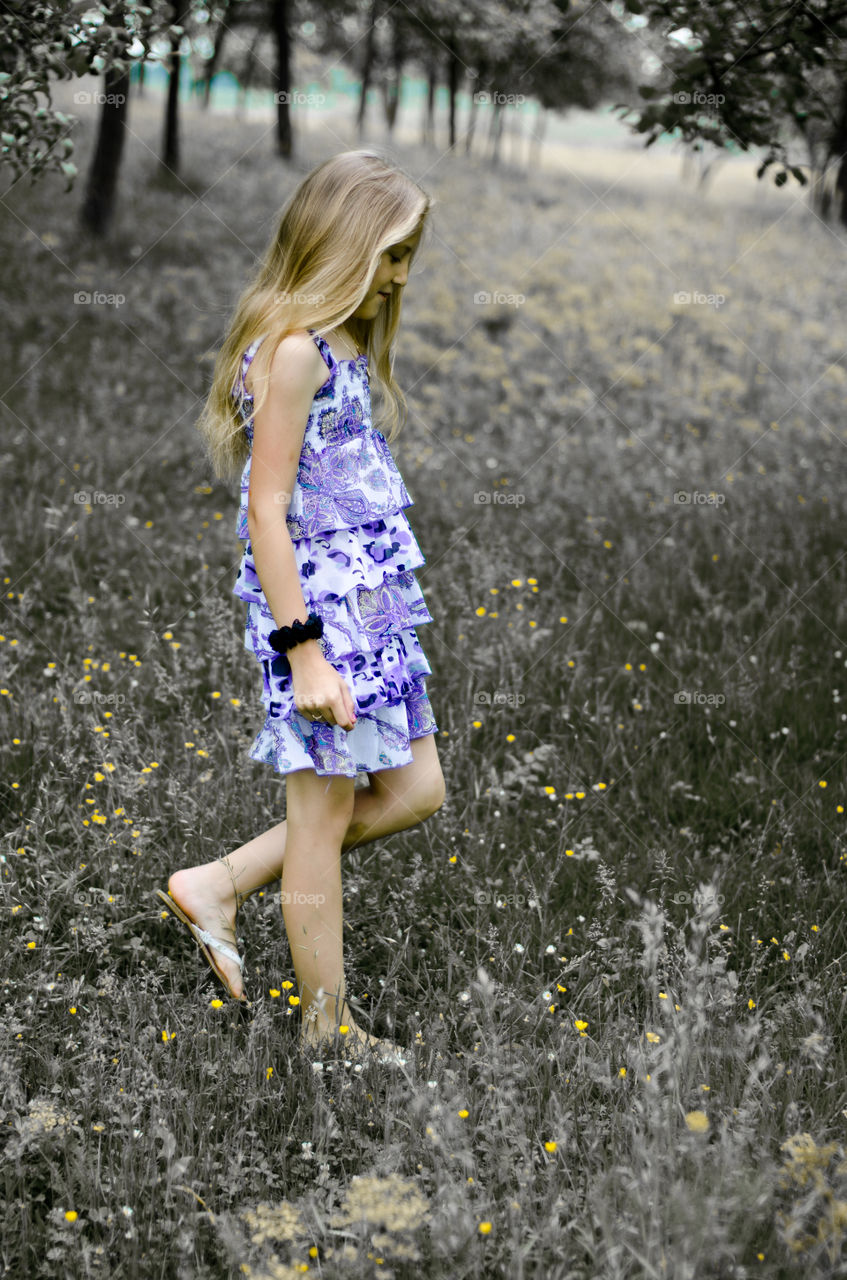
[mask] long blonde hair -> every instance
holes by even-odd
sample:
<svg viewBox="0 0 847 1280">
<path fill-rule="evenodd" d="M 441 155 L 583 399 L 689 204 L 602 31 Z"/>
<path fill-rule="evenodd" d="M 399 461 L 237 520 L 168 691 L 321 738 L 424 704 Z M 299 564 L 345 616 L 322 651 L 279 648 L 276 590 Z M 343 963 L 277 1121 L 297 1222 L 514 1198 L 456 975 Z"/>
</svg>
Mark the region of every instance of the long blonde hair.
<svg viewBox="0 0 847 1280">
<path fill-rule="evenodd" d="M 202 436 L 211 468 L 218 478 L 232 480 L 239 476 L 250 450 L 233 390 L 241 373 L 241 362 L 247 346 L 265 334 L 251 367 L 256 413 L 267 398 L 270 365 L 278 343 L 289 333 L 309 327 L 322 334 L 342 324 L 367 355 L 372 380 L 375 372 L 384 398 L 384 412 L 378 420 L 388 426 L 387 440 L 393 440 L 406 419 L 407 402 L 393 376 L 393 343 L 400 321 L 403 289 L 394 289 L 373 321 L 351 316 L 366 295 L 384 250 L 425 227 L 426 216 L 435 201 L 408 174 L 374 150 L 361 149 L 342 152 L 321 163 L 302 181 L 281 211 L 276 231 L 261 262 L 237 302 L 229 330 L 216 357 L 211 389 L 196 427 Z"/>
</svg>

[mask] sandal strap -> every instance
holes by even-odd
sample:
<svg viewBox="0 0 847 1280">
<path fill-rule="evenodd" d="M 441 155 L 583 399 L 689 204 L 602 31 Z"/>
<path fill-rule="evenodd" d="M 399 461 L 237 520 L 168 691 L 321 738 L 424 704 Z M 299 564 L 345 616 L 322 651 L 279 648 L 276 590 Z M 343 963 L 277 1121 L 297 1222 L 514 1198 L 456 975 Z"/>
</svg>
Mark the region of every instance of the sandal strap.
<svg viewBox="0 0 847 1280">
<path fill-rule="evenodd" d="M 202 929 L 195 924 L 193 927 L 198 937 L 208 946 L 217 950 L 238 964 L 243 973 L 245 963 L 243 958 L 234 950 L 226 944 L 216 939 L 206 930 Z"/>
</svg>

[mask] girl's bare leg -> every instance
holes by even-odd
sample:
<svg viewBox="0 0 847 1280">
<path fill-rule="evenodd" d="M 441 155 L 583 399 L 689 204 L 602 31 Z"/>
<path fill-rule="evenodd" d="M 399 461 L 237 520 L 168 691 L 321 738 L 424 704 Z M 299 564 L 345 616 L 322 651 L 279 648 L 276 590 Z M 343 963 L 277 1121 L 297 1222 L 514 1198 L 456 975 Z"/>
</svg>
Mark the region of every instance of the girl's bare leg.
<svg viewBox="0 0 847 1280">
<path fill-rule="evenodd" d="M 280 879 L 284 865 L 288 828 L 285 820 L 218 860 L 179 870 L 170 877 L 169 888 L 176 900 L 199 926 L 208 930 L 216 937 L 236 947 L 235 922 L 237 909 L 253 892 Z M 444 783 L 432 734 L 412 741 L 413 763 L 369 775 L 369 786 L 355 790 L 352 817 L 341 843 L 342 852 L 417 824 L 436 811 L 444 800 Z M 234 996 L 239 996 L 243 989 L 239 967 L 216 951 L 215 961 L 227 977 Z"/>
<path fill-rule="evenodd" d="M 281 880 L 281 902 L 299 993 L 301 1015 L 317 1038 L 339 1024 L 354 1024 L 346 1001 L 343 956 L 343 916 L 341 870 L 341 844 L 353 815 L 353 778 L 319 776 L 310 768 L 291 773 L 287 780 L 288 834 Z"/>
</svg>

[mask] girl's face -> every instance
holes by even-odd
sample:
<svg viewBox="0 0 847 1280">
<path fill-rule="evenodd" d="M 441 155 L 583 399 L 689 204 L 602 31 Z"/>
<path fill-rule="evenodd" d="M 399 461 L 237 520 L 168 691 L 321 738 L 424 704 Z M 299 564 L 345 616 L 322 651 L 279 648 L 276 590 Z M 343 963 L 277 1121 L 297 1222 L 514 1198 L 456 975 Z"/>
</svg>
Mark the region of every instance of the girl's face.
<svg viewBox="0 0 847 1280">
<path fill-rule="evenodd" d="M 408 277 L 408 265 L 411 254 L 417 248 L 421 234 L 421 227 L 411 236 L 391 246 L 382 253 L 381 259 L 365 298 L 353 315 L 362 319 L 373 319 L 386 304 L 389 295 L 395 290 L 406 285 Z"/>
</svg>

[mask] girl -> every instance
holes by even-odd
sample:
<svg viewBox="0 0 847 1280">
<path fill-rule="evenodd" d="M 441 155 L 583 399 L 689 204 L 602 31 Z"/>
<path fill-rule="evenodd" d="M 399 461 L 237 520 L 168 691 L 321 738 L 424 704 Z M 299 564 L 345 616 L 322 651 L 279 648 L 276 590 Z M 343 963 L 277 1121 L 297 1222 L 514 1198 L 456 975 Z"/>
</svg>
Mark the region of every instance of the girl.
<svg viewBox="0 0 847 1280">
<path fill-rule="evenodd" d="M 222 859 L 174 872 L 162 900 L 187 926 L 231 996 L 243 1000 L 243 960 L 234 947 L 236 910 L 251 893 L 281 877 L 282 910 L 300 997 L 300 1045 L 311 1047 L 340 1034 L 346 1047 L 374 1047 L 382 1061 L 404 1063 L 402 1051 L 357 1027 L 346 1001 L 342 951 L 341 852 L 423 821 L 442 805 L 446 791 L 433 736 L 437 729 L 425 684 L 430 668 L 414 627 L 432 620 L 413 570 L 426 563 L 402 509 L 413 504 L 381 431 L 371 422 L 370 375 L 375 371 L 385 402 L 391 440 L 405 411 L 405 400 L 393 377 L 392 345 L 400 322 L 402 292 L 433 201 L 408 175 L 370 149 L 334 155 L 307 176 L 284 208 L 269 249 L 241 298 L 216 363 L 211 391 L 198 425 L 216 476 L 234 479 L 241 471 L 241 503 L 236 534 L 245 543 L 234 593 L 247 603 L 244 643 L 260 664 L 265 721 L 248 754 L 286 777 L 286 819 Z M 368 785 L 355 788 L 355 777 L 365 774 Z"/>
</svg>

